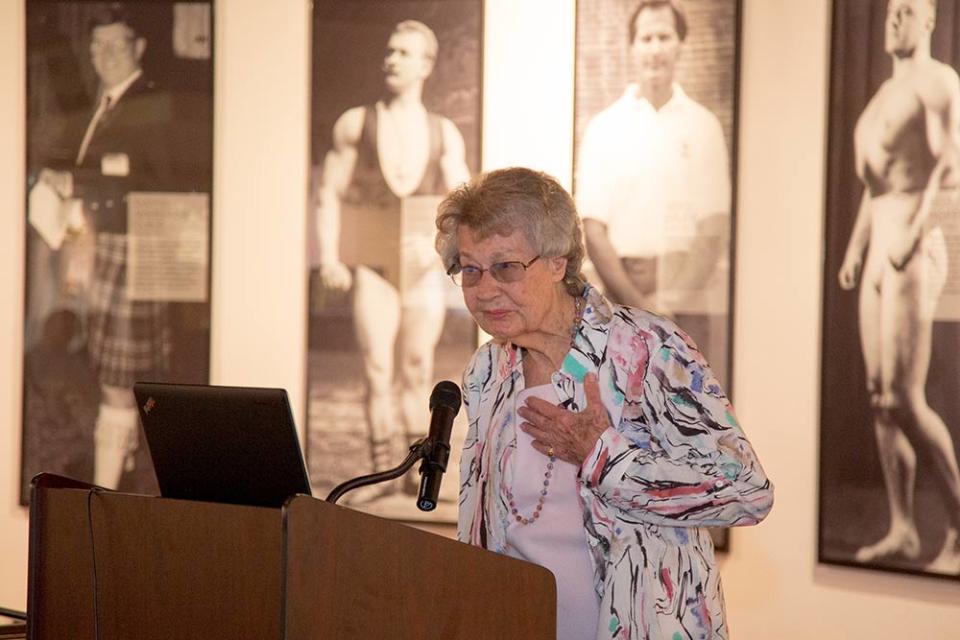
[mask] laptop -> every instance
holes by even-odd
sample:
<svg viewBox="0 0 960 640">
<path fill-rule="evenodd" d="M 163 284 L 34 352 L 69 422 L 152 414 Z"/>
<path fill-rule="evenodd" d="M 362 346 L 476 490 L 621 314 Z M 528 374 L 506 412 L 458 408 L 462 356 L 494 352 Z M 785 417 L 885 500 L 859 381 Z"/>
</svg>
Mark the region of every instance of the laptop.
<svg viewBox="0 0 960 640">
<path fill-rule="evenodd" d="M 286 390 L 278 389 L 150 383 L 142 382 L 133 385 L 139 413 L 162 497 L 268 507 L 281 507 L 287 498 L 295 494 L 312 494 Z"/>
</svg>

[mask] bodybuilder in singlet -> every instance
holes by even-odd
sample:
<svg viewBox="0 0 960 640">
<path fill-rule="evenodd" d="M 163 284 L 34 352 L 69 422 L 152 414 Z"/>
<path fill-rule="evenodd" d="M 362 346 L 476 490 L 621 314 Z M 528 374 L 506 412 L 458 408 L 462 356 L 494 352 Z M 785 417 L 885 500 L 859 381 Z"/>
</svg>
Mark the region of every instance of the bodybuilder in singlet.
<svg viewBox="0 0 960 640">
<path fill-rule="evenodd" d="M 889 502 L 889 531 L 877 541 L 857 550 L 855 560 L 866 563 L 889 559 L 914 560 L 922 551 L 914 516 L 915 447 L 928 451 L 949 518 L 945 543 L 927 570 L 943 573 L 960 573 L 960 547 L 956 536 L 960 525 L 960 477 L 951 436 L 942 420 L 926 401 L 925 386 L 931 351 L 933 315 L 947 272 L 947 254 L 942 230 L 929 219 L 933 200 L 942 188 L 956 186 L 956 163 L 960 140 L 960 82 L 954 69 L 931 58 L 930 42 L 936 15 L 935 0 L 890 0 L 887 7 L 885 46 L 893 61 L 893 76 L 884 82 L 862 113 L 854 131 L 856 170 L 865 190 L 839 275 L 840 287 L 850 290 L 860 284 L 859 325 L 875 434 Z"/>
<path fill-rule="evenodd" d="M 385 97 L 372 105 L 350 108 L 339 117 L 333 128 L 333 146 L 324 159 L 319 185 L 317 219 L 321 277 L 326 288 L 353 289 L 353 323 L 363 358 L 368 387 L 367 412 L 374 466 L 377 472 L 398 463 L 407 446 L 399 447 L 393 396 L 395 347 L 399 363 L 400 401 L 407 440 L 425 434 L 429 421 L 428 399 L 432 377 L 434 351 L 443 327 L 445 308 L 440 281 L 444 274 L 433 248 L 432 227 L 423 242 L 401 238 L 401 199 L 419 195 L 440 195 L 470 178 L 461 134 L 450 120 L 427 111 L 422 102 L 422 88 L 434 65 L 438 47 L 435 35 L 425 24 L 410 20 L 399 23 L 389 38 L 384 59 Z M 401 291 L 401 244 L 405 274 Z"/>
</svg>

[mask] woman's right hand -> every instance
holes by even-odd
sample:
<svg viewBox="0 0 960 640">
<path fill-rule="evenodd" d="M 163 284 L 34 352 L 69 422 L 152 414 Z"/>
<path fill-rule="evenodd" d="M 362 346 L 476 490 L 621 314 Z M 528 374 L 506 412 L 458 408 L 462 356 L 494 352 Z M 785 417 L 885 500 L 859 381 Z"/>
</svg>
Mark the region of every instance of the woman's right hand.
<svg viewBox="0 0 960 640">
<path fill-rule="evenodd" d="M 547 457 L 554 457 L 580 467 L 596 445 L 597 441 L 606 429 L 611 427 L 609 414 L 603 404 L 597 374 L 588 372 L 583 381 L 586 400 L 586 406 L 579 412 L 555 405 L 536 397 L 528 398 L 525 405 L 521 406 L 516 412 L 526 421 L 520 424 L 520 428 L 533 437 L 532 447 Z"/>
<path fill-rule="evenodd" d="M 838 278 L 840 287 L 845 290 L 851 290 L 857 286 L 861 273 L 863 261 L 861 255 L 851 255 L 849 252 L 845 257 L 839 272 Z"/>
</svg>

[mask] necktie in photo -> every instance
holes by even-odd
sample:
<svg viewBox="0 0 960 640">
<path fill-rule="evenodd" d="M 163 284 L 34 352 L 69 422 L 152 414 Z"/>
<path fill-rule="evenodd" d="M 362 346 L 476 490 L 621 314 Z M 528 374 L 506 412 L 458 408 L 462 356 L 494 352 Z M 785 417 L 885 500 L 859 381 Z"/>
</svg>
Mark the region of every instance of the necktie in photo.
<svg viewBox="0 0 960 640">
<path fill-rule="evenodd" d="M 91 140 L 98 124 L 100 120 L 109 109 L 111 105 L 111 97 L 106 93 L 102 98 L 98 107 L 90 121 L 79 149 L 76 161 L 77 166 L 81 165 L 88 149 Z"/>
</svg>

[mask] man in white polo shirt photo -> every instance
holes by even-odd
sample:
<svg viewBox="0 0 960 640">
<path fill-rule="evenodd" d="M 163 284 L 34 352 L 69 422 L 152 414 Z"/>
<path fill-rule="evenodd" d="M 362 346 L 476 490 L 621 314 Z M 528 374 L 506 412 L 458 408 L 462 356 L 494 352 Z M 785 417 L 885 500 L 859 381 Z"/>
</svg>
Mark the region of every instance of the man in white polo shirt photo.
<svg viewBox="0 0 960 640">
<path fill-rule="evenodd" d="M 688 96 L 674 78 L 689 26 L 678 0 L 640 0 L 629 25 L 630 53 L 635 70 L 635 82 L 628 85 L 621 97 L 590 120 L 578 153 L 576 184 L 578 208 L 583 217 L 587 250 L 608 296 L 618 302 L 669 315 L 694 338 L 719 376 L 724 377 L 726 370 L 731 192 L 728 154 L 721 123 L 712 112 Z"/>
</svg>

